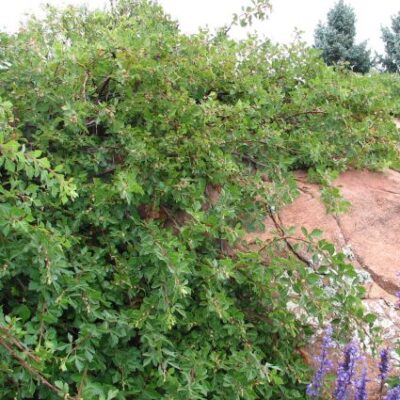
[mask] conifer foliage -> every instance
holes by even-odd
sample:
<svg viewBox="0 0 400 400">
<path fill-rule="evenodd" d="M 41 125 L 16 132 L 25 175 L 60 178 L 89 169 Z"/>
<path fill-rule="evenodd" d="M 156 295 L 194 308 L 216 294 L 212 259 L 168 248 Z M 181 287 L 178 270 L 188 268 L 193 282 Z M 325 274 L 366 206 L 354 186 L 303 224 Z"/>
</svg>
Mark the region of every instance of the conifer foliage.
<svg viewBox="0 0 400 400">
<path fill-rule="evenodd" d="M 383 58 L 382 62 L 385 69 L 390 72 L 400 73 L 400 11 L 398 14 L 392 17 L 391 27 L 382 28 L 382 38 L 384 42 L 386 55 Z"/>
<path fill-rule="evenodd" d="M 356 72 L 367 73 L 372 65 L 370 53 L 366 46 L 366 41 L 359 44 L 355 43 L 356 30 L 355 26 L 356 18 L 355 13 L 352 7 L 345 4 L 343 0 L 339 0 L 332 9 L 328 12 L 326 24 L 319 24 L 316 29 L 314 34 L 315 40 L 315 47 L 322 50 L 322 55 L 325 62 L 329 65 L 334 65 L 340 62 L 347 63 L 349 67 Z"/>
</svg>

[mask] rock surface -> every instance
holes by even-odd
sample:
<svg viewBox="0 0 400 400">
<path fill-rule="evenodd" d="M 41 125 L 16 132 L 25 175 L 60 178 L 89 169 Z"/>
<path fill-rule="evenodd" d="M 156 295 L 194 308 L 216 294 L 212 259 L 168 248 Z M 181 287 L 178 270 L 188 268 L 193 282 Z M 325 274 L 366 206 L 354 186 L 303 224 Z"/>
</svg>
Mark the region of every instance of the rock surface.
<svg viewBox="0 0 400 400">
<path fill-rule="evenodd" d="M 400 289 L 400 235 L 400 173 L 390 170 L 383 173 L 377 173 L 366 171 L 349 171 L 344 173 L 335 182 L 335 186 L 340 187 L 343 197 L 351 202 L 351 207 L 350 211 L 339 216 L 328 215 L 321 201 L 318 186 L 307 183 L 305 174 L 301 173 L 296 174 L 301 195 L 293 204 L 283 210 L 280 217 L 286 226 L 304 226 L 308 229 L 321 228 L 324 232 L 325 238 L 335 243 L 337 248 L 353 254 L 355 264 L 367 270 L 371 275 L 375 283 L 385 290 L 381 294 L 387 296 L 390 300 Z"/>
<path fill-rule="evenodd" d="M 282 210 L 280 214 L 280 220 L 285 227 L 297 227 L 297 236 L 302 236 L 300 229 L 303 225 L 309 232 L 317 228 L 322 230 L 324 238 L 334 243 L 338 251 L 343 251 L 357 269 L 367 271 L 372 278 L 367 287 L 367 293 L 364 303 L 368 310 L 378 315 L 378 322 L 382 329 L 382 338 L 388 346 L 395 345 L 400 333 L 400 311 L 395 304 L 399 302 L 395 295 L 400 289 L 400 173 L 390 170 L 381 173 L 365 171 L 348 171 L 338 177 L 334 184 L 339 187 L 344 198 L 352 203 L 349 211 L 338 216 L 327 214 L 325 207 L 321 200 L 319 186 L 307 182 L 307 176 L 303 171 L 296 174 L 300 195 L 293 203 Z M 276 235 L 275 225 L 268 217 L 265 222 L 266 228 L 265 232 L 251 235 L 250 239 L 258 238 L 262 240 L 269 240 Z M 376 360 L 368 359 L 371 374 L 377 376 Z M 377 391 L 377 383 L 372 380 L 370 398 L 375 400 Z"/>
<path fill-rule="evenodd" d="M 383 298 L 392 302 L 396 301 L 395 295 L 400 289 L 400 172 L 389 170 L 384 172 L 356 171 L 349 171 L 344 173 L 334 182 L 335 186 L 339 187 L 344 198 L 352 203 L 349 211 L 340 215 L 327 214 L 326 209 L 321 199 L 319 185 L 308 183 L 306 173 L 298 171 L 295 175 L 301 195 L 292 203 L 280 212 L 280 219 L 286 227 L 297 227 L 297 236 L 301 236 L 300 228 L 304 227 L 310 231 L 317 228 L 322 230 L 324 238 L 334 243 L 338 249 L 348 255 L 354 265 L 365 270 L 372 276 L 374 284 L 369 288 L 369 298 Z M 276 235 L 276 230 L 272 220 L 268 217 L 265 221 L 266 230 L 262 233 L 253 233 L 249 236 L 249 240 L 255 239 L 268 240 Z"/>
</svg>

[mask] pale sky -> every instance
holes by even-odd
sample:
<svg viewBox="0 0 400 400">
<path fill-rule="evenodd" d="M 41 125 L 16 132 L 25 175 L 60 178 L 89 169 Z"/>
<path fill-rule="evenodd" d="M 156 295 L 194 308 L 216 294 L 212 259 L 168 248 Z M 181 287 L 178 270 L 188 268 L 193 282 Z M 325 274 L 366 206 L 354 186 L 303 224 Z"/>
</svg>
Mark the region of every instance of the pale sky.
<svg viewBox="0 0 400 400">
<path fill-rule="evenodd" d="M 303 38 L 312 45 L 313 39 L 313 34 L 315 27 L 320 20 L 324 21 L 328 10 L 335 4 L 335 0 L 271 0 L 273 7 L 273 11 L 269 19 L 255 26 L 260 35 L 265 35 L 275 41 L 286 43 L 290 42 L 294 37 L 293 33 L 296 28 L 304 32 Z M 230 22 L 233 12 L 240 12 L 241 6 L 249 4 L 248 0 L 158 0 L 172 17 L 178 20 L 181 28 L 184 32 L 191 33 L 196 31 L 198 27 L 207 25 L 211 28 L 218 27 Z M 390 26 L 390 17 L 400 11 L 400 0 L 382 0 L 378 1 L 358 0 L 347 0 L 346 3 L 351 5 L 355 10 L 357 18 L 357 35 L 358 41 L 368 40 L 369 47 L 379 52 L 383 52 L 383 44 L 380 38 L 380 26 Z M 0 0 L 0 28 L 10 31 L 16 30 L 25 13 L 39 12 L 41 3 L 49 3 L 53 5 L 78 4 L 85 3 L 91 7 L 103 7 L 109 0 Z M 233 36 L 238 37 L 246 33 L 237 29 L 232 31 Z"/>
</svg>

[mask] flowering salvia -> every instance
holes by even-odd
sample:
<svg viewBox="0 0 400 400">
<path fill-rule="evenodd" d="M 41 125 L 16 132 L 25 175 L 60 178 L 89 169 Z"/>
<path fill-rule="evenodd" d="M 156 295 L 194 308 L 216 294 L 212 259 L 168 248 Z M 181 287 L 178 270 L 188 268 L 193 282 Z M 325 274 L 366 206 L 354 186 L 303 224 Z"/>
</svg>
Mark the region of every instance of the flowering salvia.
<svg viewBox="0 0 400 400">
<path fill-rule="evenodd" d="M 384 398 L 384 400 L 400 400 L 400 385 L 397 386 L 390 390 Z"/>
<path fill-rule="evenodd" d="M 333 399 L 338 400 L 368 400 L 367 386 L 368 378 L 368 373 L 366 365 L 362 370 L 361 374 L 356 378 L 357 363 L 362 359 L 358 345 L 354 340 L 345 347 L 343 354 L 343 360 L 340 364 L 336 372 L 337 377 L 335 389 L 333 393 Z M 329 359 L 329 348 L 333 347 L 332 332 L 331 326 L 329 326 L 323 339 L 321 354 L 316 359 L 318 362 L 318 368 L 311 383 L 307 387 L 307 396 L 312 399 L 322 399 L 324 382 L 325 377 L 332 367 L 332 363 Z M 387 400 L 400 400 L 400 385 L 388 391 L 384 398 L 383 393 L 384 385 L 389 373 L 390 363 L 390 353 L 389 349 L 383 349 L 380 353 L 379 372 L 378 376 L 381 384 L 380 389 L 380 399 Z"/>
<path fill-rule="evenodd" d="M 398 300 L 396 304 L 396 307 L 399 308 L 400 308 L 400 291 L 397 291 L 395 294 Z M 396 275 L 399 279 L 400 277 L 400 272 L 399 272 L 397 273 L 396 274 Z"/>
<path fill-rule="evenodd" d="M 389 370 L 389 350 L 387 349 L 383 349 L 380 353 L 379 374 L 378 376 L 380 381 L 380 394 L 382 395 L 384 387 L 384 384 L 388 374 Z"/>
<path fill-rule="evenodd" d="M 329 348 L 331 348 L 333 344 L 332 339 L 332 327 L 329 325 L 325 333 L 323 340 L 322 346 L 321 353 L 316 359 L 319 366 L 315 374 L 312 382 L 307 386 L 307 390 L 306 392 L 309 397 L 313 399 L 317 399 L 321 397 L 321 392 L 325 376 L 330 370 L 332 367 L 332 362 L 328 359 L 329 352 Z"/>
<path fill-rule="evenodd" d="M 379 374 L 379 378 L 381 381 L 385 381 L 389 371 L 389 350 L 387 349 L 383 349 L 380 353 L 380 358 L 379 369 L 380 373 Z"/>
<path fill-rule="evenodd" d="M 347 345 L 344 351 L 344 358 L 342 362 L 339 366 L 336 373 L 337 376 L 335 389 L 332 397 L 336 400 L 368 400 L 367 386 L 368 378 L 368 372 L 365 366 L 359 378 L 355 379 L 357 362 L 361 359 L 359 348 L 356 342 L 354 341 Z M 307 396 L 313 399 L 321 399 L 325 376 L 332 367 L 332 363 L 328 357 L 328 349 L 333 346 L 332 339 L 332 328 L 330 325 L 325 334 L 323 341 L 322 350 L 320 356 L 316 358 L 319 364 L 318 369 L 315 374 L 312 382 L 307 387 Z M 400 385 L 393 388 L 388 391 L 385 397 L 383 397 L 385 382 L 388 376 L 390 367 L 390 352 L 387 347 L 380 352 L 379 372 L 378 376 L 380 383 L 380 399 L 387 400 L 400 400 Z M 397 307 L 400 308 L 400 291 L 396 293 L 398 300 Z M 400 271 L 396 276 L 400 276 Z"/>
<path fill-rule="evenodd" d="M 354 399 L 357 400 L 368 400 L 367 387 L 367 381 L 368 383 L 367 375 L 367 368 L 365 367 L 364 366 L 360 379 L 356 382 L 355 387 L 356 385 L 356 391 Z"/>
<path fill-rule="evenodd" d="M 348 400 L 348 391 L 353 382 L 355 371 L 356 364 L 360 357 L 359 352 L 358 345 L 353 341 L 345 348 L 344 353 L 344 360 L 339 366 L 337 373 L 337 377 L 336 386 L 334 393 L 334 398 L 337 400 Z"/>
</svg>

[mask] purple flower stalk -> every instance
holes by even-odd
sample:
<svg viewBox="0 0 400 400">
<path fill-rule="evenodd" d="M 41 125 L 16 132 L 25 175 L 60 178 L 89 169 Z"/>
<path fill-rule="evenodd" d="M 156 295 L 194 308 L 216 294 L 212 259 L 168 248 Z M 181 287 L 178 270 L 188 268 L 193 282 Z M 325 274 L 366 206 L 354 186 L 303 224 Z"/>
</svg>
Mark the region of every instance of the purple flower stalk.
<svg viewBox="0 0 400 400">
<path fill-rule="evenodd" d="M 308 397 L 312 399 L 316 399 L 321 398 L 322 393 L 321 393 L 325 377 L 332 367 L 332 362 L 328 358 L 329 348 L 331 348 L 333 344 L 332 339 L 332 328 L 330 324 L 325 333 L 322 344 L 321 354 L 314 359 L 318 362 L 319 367 L 315 373 L 313 380 L 307 387 L 306 393 Z"/>
<path fill-rule="evenodd" d="M 382 394 L 384 386 L 385 381 L 387 377 L 389 370 L 389 350 L 386 348 L 381 351 L 380 355 L 379 372 L 380 370 L 379 376 L 378 374 L 381 383 L 380 388 L 380 393 Z"/>
<path fill-rule="evenodd" d="M 400 384 L 389 391 L 385 397 L 384 400 L 400 400 Z"/>
<path fill-rule="evenodd" d="M 399 308 L 400 308 L 400 291 L 397 291 L 395 294 L 398 300 L 396 304 L 396 307 Z"/>
<path fill-rule="evenodd" d="M 380 357 L 379 370 L 380 372 L 379 377 L 383 382 L 386 378 L 389 370 L 389 350 L 386 348 L 387 349 L 383 349 L 380 353 Z"/>
<path fill-rule="evenodd" d="M 358 359 L 360 358 L 359 354 L 359 350 L 357 344 L 353 341 L 345 348 L 344 353 L 344 360 L 339 366 L 337 373 L 337 377 L 336 386 L 334 393 L 334 400 L 347 400 L 348 396 L 348 389 L 352 384 L 355 371 L 355 367 Z"/>
<path fill-rule="evenodd" d="M 368 400 L 367 387 L 366 385 L 368 381 L 367 376 L 367 369 L 365 366 L 362 372 L 361 377 L 356 383 L 356 389 L 355 400 Z"/>
</svg>

